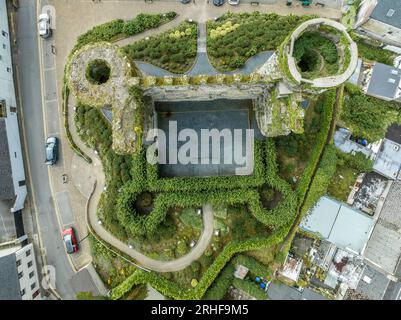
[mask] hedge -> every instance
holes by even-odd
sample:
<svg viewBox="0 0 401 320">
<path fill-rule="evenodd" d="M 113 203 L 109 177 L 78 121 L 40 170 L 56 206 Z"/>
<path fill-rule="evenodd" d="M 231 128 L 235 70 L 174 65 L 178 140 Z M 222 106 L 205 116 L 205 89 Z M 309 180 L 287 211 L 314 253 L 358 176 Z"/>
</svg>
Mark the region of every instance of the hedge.
<svg viewBox="0 0 401 320">
<path fill-rule="evenodd" d="M 243 265 L 249 269 L 251 273 L 257 276 L 263 277 L 266 278 L 270 277 L 272 275 L 272 271 L 266 266 L 255 259 L 249 256 L 245 255 L 237 255 L 232 261 L 233 265 L 237 266 L 238 265 Z"/>
<path fill-rule="evenodd" d="M 69 97 L 70 91 L 68 85 L 64 84 L 62 93 L 62 97 L 63 101 L 62 105 L 64 121 L 64 127 L 67 139 L 68 142 L 72 150 L 79 156 L 84 159 L 87 163 L 91 164 L 92 163 L 92 159 L 88 156 L 77 146 L 72 137 L 69 127 L 69 121 L 68 117 L 69 113 L 68 109 L 69 103 Z"/>
<path fill-rule="evenodd" d="M 112 299 L 115 300 L 119 299 L 131 290 L 132 286 L 136 285 L 149 283 L 150 285 L 163 294 L 168 297 L 179 300 L 198 300 L 202 298 L 206 291 L 210 286 L 224 267 L 236 253 L 246 251 L 259 249 L 277 244 L 282 241 L 288 232 L 288 228 L 282 228 L 265 239 L 248 240 L 248 241 L 237 243 L 231 243 L 227 245 L 209 268 L 204 274 L 202 278 L 194 289 L 184 289 L 180 287 L 175 283 L 163 277 L 152 272 L 147 272 L 139 270 L 135 272 L 123 283 L 112 291 Z"/>
<path fill-rule="evenodd" d="M 314 177 L 305 200 L 301 213 L 302 215 L 306 213 L 320 198 L 326 194 L 332 178 L 336 170 L 337 160 L 337 151 L 335 146 L 331 145 L 327 145 L 324 152 L 317 171 Z"/>
<path fill-rule="evenodd" d="M 231 189 L 257 187 L 263 185 L 265 181 L 265 168 L 263 160 L 264 147 L 263 149 L 264 141 L 255 141 L 254 156 L 254 171 L 252 175 L 248 176 L 229 176 L 225 177 L 221 176 L 217 177 L 210 177 L 206 178 L 202 177 L 185 177 L 163 178 L 159 178 L 158 173 L 158 165 L 153 165 L 147 164 L 147 175 L 148 187 L 150 191 L 159 192 L 169 192 L 184 191 L 188 192 L 203 191 L 209 191 L 219 189 Z"/>
<path fill-rule="evenodd" d="M 153 167 L 145 163 L 144 156 L 144 151 L 134 157 L 131 174 L 134 178 L 131 182 L 125 185 L 120 191 L 116 207 L 116 215 L 121 225 L 123 225 L 128 233 L 133 236 L 148 236 L 153 235 L 157 228 L 164 219 L 170 207 L 188 207 L 201 206 L 205 203 L 234 205 L 235 204 L 247 204 L 251 214 L 262 224 L 276 228 L 286 225 L 292 221 L 295 215 L 297 206 L 297 196 L 291 189 L 290 185 L 279 176 L 276 161 L 276 153 L 273 141 L 269 140 L 265 142 L 259 142 L 255 148 L 256 158 L 255 172 L 256 178 L 250 177 L 232 177 L 200 178 L 154 179 L 149 178 L 149 167 Z M 266 183 L 283 194 L 283 200 L 272 210 L 264 209 L 261 205 L 259 193 L 250 187 L 260 186 Z M 136 213 L 133 205 L 138 195 L 145 191 L 164 191 L 158 194 L 154 202 L 154 209 L 148 216 L 141 216 Z M 144 171 L 146 166 L 148 174 L 146 178 Z M 265 153 L 266 163 L 262 162 Z M 194 193 L 194 191 L 202 191 L 202 193 Z M 227 189 L 231 190 L 228 194 Z M 164 186 L 161 181 L 165 182 Z"/>
<path fill-rule="evenodd" d="M 267 300 L 267 293 L 262 289 L 254 282 L 249 281 L 245 280 L 242 280 L 235 278 L 233 282 L 233 286 L 241 290 L 246 293 L 252 297 L 256 298 L 258 300 Z"/>
<path fill-rule="evenodd" d="M 234 275 L 235 269 L 233 265 L 234 264 L 228 263 L 220 273 L 213 283 L 207 291 L 203 298 L 205 300 L 222 300 L 224 297 L 229 287 L 232 283 L 234 279 Z"/>
<path fill-rule="evenodd" d="M 305 170 L 300 180 L 299 185 L 297 189 L 299 204 L 303 202 L 307 192 L 313 175 L 318 165 L 323 151 L 327 141 L 327 137 L 329 133 L 333 116 L 334 106 L 336 102 L 336 91 L 332 89 L 324 93 L 323 111 L 322 113 L 321 128 L 316 138 L 316 143 L 311 155 L 308 165 Z"/>
</svg>

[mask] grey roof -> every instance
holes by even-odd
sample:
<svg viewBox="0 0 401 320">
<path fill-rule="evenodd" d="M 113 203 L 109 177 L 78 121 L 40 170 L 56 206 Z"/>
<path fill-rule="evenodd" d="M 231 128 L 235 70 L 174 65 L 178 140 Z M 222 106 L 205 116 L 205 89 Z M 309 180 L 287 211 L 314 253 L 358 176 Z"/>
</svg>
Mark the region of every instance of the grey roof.
<svg viewBox="0 0 401 320">
<path fill-rule="evenodd" d="M 373 169 L 378 173 L 389 179 L 396 179 L 401 167 L 401 145 L 396 143 L 393 141 L 387 139 L 383 139 L 382 145 L 374 163 Z"/>
<path fill-rule="evenodd" d="M 382 300 L 387 288 L 390 281 L 386 276 L 380 273 L 369 266 L 365 266 L 365 268 L 361 278 L 356 289 L 356 292 L 363 294 L 371 300 Z"/>
<path fill-rule="evenodd" d="M 378 3 L 372 13 L 371 18 L 387 24 L 397 28 L 401 29 L 401 2 L 398 0 L 378 0 Z M 391 9 L 395 12 L 390 16 L 388 14 Z"/>
<path fill-rule="evenodd" d="M 365 154 L 366 157 L 371 158 L 373 154 L 372 150 L 366 147 L 365 147 L 358 143 L 350 139 L 351 135 L 350 131 L 344 128 L 339 128 L 335 133 L 334 138 L 334 142 L 335 146 L 343 152 L 346 153 L 360 152 L 364 154 Z"/>
<path fill-rule="evenodd" d="M 0 300 L 21 300 L 20 287 L 18 277 L 15 253 L 6 256 L 0 257 Z"/>
<path fill-rule="evenodd" d="M 361 254 L 363 251 L 371 233 L 374 225 L 373 219 L 363 213 L 333 199 L 324 196 L 318 202 L 309 212 L 301 222 L 300 227 L 305 230 L 331 242 L 340 248 Z"/>
<path fill-rule="evenodd" d="M 8 140 L 7 136 L 5 119 L 0 119 L 0 200 L 8 200 L 12 199 L 15 195 L 13 182 L 12 175 L 12 171 L 10 158 L 9 151 Z"/>
<path fill-rule="evenodd" d="M 401 255 L 401 181 L 394 181 L 388 194 L 376 225 L 370 238 L 366 249 L 365 256 L 368 260 L 379 266 L 387 272 L 394 274 Z"/>
<path fill-rule="evenodd" d="M 302 292 L 293 287 L 284 284 L 280 284 L 270 283 L 269 287 L 267 292 L 269 299 L 274 300 L 329 300 L 323 296 L 308 288 L 305 288 Z"/>
<path fill-rule="evenodd" d="M 393 100 L 396 96 L 397 89 L 400 85 L 401 77 L 401 69 L 395 68 L 391 66 L 380 63 L 375 63 L 372 74 L 367 91 L 367 94 L 377 97 L 382 98 Z"/>
</svg>

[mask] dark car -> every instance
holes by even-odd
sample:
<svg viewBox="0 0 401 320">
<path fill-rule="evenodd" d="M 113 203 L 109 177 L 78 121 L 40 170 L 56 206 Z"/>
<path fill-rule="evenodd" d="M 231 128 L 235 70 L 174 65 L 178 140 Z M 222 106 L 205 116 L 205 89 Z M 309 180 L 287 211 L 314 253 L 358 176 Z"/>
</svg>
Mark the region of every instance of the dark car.
<svg viewBox="0 0 401 320">
<path fill-rule="evenodd" d="M 69 228 L 64 230 L 62 236 L 63 236 L 63 240 L 66 248 L 67 253 L 70 254 L 76 253 L 78 250 L 78 246 L 74 230 L 73 228 Z"/>
<path fill-rule="evenodd" d="M 46 141 L 46 145 L 45 149 L 46 155 L 46 159 L 45 164 L 52 166 L 53 165 L 57 163 L 58 159 L 58 139 L 55 137 L 49 137 Z"/>
<path fill-rule="evenodd" d="M 183 4 L 187 4 L 191 2 L 191 0 L 181 0 L 179 1 Z"/>
<path fill-rule="evenodd" d="M 224 4 L 224 0 L 213 0 L 213 4 L 216 6 L 222 6 Z"/>
</svg>

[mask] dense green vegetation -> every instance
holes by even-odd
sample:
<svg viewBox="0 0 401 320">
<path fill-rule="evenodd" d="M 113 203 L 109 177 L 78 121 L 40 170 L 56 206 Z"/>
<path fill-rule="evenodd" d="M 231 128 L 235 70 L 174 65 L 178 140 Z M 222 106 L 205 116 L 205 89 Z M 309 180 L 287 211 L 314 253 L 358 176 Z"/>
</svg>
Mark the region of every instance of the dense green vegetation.
<svg viewBox="0 0 401 320">
<path fill-rule="evenodd" d="M 131 44 L 125 47 L 124 50 L 129 58 L 133 60 L 139 60 L 148 62 L 174 73 L 183 73 L 189 70 L 193 65 L 195 61 L 197 50 L 197 23 L 182 22 L 178 27 L 160 34 L 150 37 L 148 40 L 144 39 Z"/>
<path fill-rule="evenodd" d="M 308 109 L 306 110 L 304 122 L 304 134 L 297 134 L 291 133 L 290 135 L 278 137 L 274 139 L 276 143 L 278 154 L 279 172 L 287 181 L 295 186 L 299 180 L 310 158 L 310 156 L 314 147 L 316 136 L 322 128 L 322 118 L 326 117 L 326 113 L 324 111 L 326 99 L 326 95 L 322 95 L 316 100 L 311 100 Z"/>
<path fill-rule="evenodd" d="M 359 57 L 365 60 L 372 62 L 376 61 L 385 64 L 389 65 L 393 65 L 393 62 L 397 54 L 391 51 L 382 48 L 377 44 L 376 46 L 375 44 L 366 42 L 367 41 L 355 34 L 352 35 L 354 41 L 357 43 L 358 47 Z"/>
<path fill-rule="evenodd" d="M 276 50 L 289 34 L 301 23 L 311 18 L 310 16 L 294 16 L 296 15 L 281 16 L 274 13 L 263 14 L 258 11 L 253 13 L 239 13 L 241 14 L 226 13 L 215 21 L 208 21 L 208 40 L 207 38 L 208 53 L 212 63 L 218 70 L 225 71 L 230 71 L 242 67 L 249 58 L 261 52 L 271 50 Z M 226 22 L 229 22 L 235 28 L 227 28 Z M 215 36 L 216 30 L 219 36 Z"/>
<path fill-rule="evenodd" d="M 372 160 L 367 159 L 365 155 L 361 153 L 356 153 L 355 155 L 349 154 L 344 153 L 337 149 L 337 162 L 336 171 L 331 180 L 328 189 L 328 194 L 333 197 L 341 201 L 346 201 L 351 189 L 355 182 L 358 175 L 362 173 L 367 173 L 372 171 L 373 164 Z"/>
<path fill-rule="evenodd" d="M 153 246 L 157 242 L 167 244 L 175 242 L 178 246 L 173 250 L 167 251 L 162 259 L 172 259 L 188 253 L 187 240 L 195 238 L 196 231 L 183 241 L 177 242 L 176 234 L 183 235 L 182 230 L 188 228 L 195 230 L 199 227 L 188 223 L 188 217 L 180 218 L 181 214 L 207 203 L 226 208 L 227 212 L 223 215 L 215 217 L 215 229 L 222 230 L 219 238 L 215 237 L 211 246 L 200 259 L 184 270 L 170 274 L 149 273 L 129 267 L 120 268 L 113 259 L 104 264 L 104 279 L 113 287 L 118 286 L 113 292 L 113 299 L 125 298 L 130 295 L 141 296 L 143 287 L 135 287 L 133 292 L 133 286 L 149 283 L 168 297 L 178 299 L 200 299 L 229 261 L 239 252 L 254 251 L 264 248 L 276 248 L 286 235 L 298 212 L 299 205 L 305 199 L 309 186 L 322 155 L 329 130 L 335 95 L 330 91 L 321 98 L 320 105 L 314 106 L 311 117 L 307 122 L 308 129 L 306 141 L 295 137 L 276 145 L 272 139 L 256 143 L 255 154 L 255 168 L 253 176 L 236 177 L 160 179 L 156 166 L 149 165 L 145 159 L 145 150 L 140 150 L 135 156 L 119 156 L 112 150 L 112 135 L 110 125 L 99 110 L 81 104 L 77 106 L 75 119 L 78 131 L 82 139 L 90 147 L 98 151 L 106 174 L 107 188 L 99 204 L 99 216 L 106 228 L 117 237 L 125 241 L 140 239 L 145 246 Z M 231 41 L 225 46 L 234 53 L 236 62 L 232 64 L 219 64 L 224 68 L 233 68 L 241 65 L 241 57 L 249 57 L 264 50 L 275 49 L 294 27 L 309 17 L 281 17 L 274 14 L 246 14 L 234 15 L 228 14 L 211 25 L 215 27 L 225 24 L 224 30 L 215 31 L 212 41 L 221 41 L 235 33 L 241 40 L 230 49 Z M 139 42 L 125 48 L 131 58 L 148 61 L 175 72 L 181 72 L 192 64 L 188 63 L 189 51 L 193 51 L 192 42 L 188 45 L 189 37 L 194 40 L 196 55 L 196 26 L 191 24 L 191 30 L 187 27 L 146 40 L 140 48 Z M 314 192 L 306 198 L 306 203 L 312 205 L 318 195 L 327 187 L 324 181 L 333 171 L 333 150 L 328 146 L 310 189 Z M 297 189 L 280 176 L 277 160 L 281 155 L 282 150 L 286 150 L 288 156 L 303 158 L 303 162 L 298 171 L 299 184 Z M 262 298 L 257 285 L 249 280 L 239 283 L 235 280 L 234 285 L 251 294 Z M 184 60 L 160 62 L 164 55 L 171 56 L 172 43 L 176 43 L 179 53 L 184 54 Z M 99 36 L 91 36 L 81 39 L 81 44 L 92 39 L 101 39 L 106 34 L 120 36 L 111 26 L 109 32 L 99 28 Z M 143 99 L 140 88 L 133 88 L 131 94 L 141 106 Z M 267 268 L 255 262 L 251 266 L 257 274 L 268 273 Z M 116 270 L 118 282 L 111 279 L 106 267 L 111 264 Z M 256 46 L 244 53 L 244 43 L 249 37 Z M 135 120 L 135 131 L 142 133 L 142 118 L 138 116 Z M 152 251 L 144 247 L 138 247 L 151 256 Z M 234 16 L 240 20 L 228 24 Z M 135 34 L 134 28 L 123 32 Z M 107 253 L 95 253 L 99 258 Z M 143 56 L 134 58 L 141 51 Z M 116 21 L 116 30 L 121 27 Z"/>
<path fill-rule="evenodd" d="M 362 137 L 366 139 L 370 142 L 374 142 L 384 137 L 388 127 L 392 124 L 401 122 L 400 106 L 397 103 L 384 101 L 364 94 L 359 88 L 347 83 L 345 93 L 345 100 L 340 119 L 343 125 L 350 129 L 354 136 L 358 137 Z"/>
<path fill-rule="evenodd" d="M 155 28 L 174 19 L 178 15 L 174 12 L 170 12 L 163 14 L 156 14 L 154 15 L 141 13 L 131 20 L 125 21 L 121 19 L 114 20 L 95 27 L 78 37 L 77 42 L 72 52 L 74 52 L 85 45 L 92 43 L 104 41 L 112 42 L 113 41 L 140 33 L 148 29 Z"/>
<path fill-rule="evenodd" d="M 337 74 L 339 70 L 338 57 L 338 53 L 336 45 L 332 40 L 325 36 L 320 32 L 315 31 L 313 32 L 309 31 L 304 33 L 296 40 L 294 48 L 294 57 L 296 60 L 299 68 L 304 78 L 309 79 Z"/>
<path fill-rule="evenodd" d="M 108 228 L 122 239 L 127 238 L 123 226 L 121 226 L 113 213 L 116 202 L 118 191 L 123 185 L 132 179 L 130 170 L 132 161 L 131 157 L 118 155 L 112 150 L 112 133 L 111 126 L 101 113 L 100 111 L 95 108 L 79 104 L 76 109 L 75 122 L 79 134 L 82 140 L 91 148 L 98 151 L 102 162 L 106 177 L 107 191 L 103 195 L 98 210 L 99 216 Z"/>
</svg>

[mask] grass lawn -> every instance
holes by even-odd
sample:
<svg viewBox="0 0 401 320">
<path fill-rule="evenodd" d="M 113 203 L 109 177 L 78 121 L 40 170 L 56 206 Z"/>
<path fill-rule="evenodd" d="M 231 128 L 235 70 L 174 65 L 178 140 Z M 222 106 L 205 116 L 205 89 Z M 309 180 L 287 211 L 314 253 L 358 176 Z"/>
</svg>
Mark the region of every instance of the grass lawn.
<svg viewBox="0 0 401 320">
<path fill-rule="evenodd" d="M 341 201 L 346 201 L 351 190 L 358 176 L 358 172 L 356 169 L 345 166 L 337 166 L 337 169 L 333 177 L 328 189 L 328 194 L 333 197 Z"/>
<path fill-rule="evenodd" d="M 183 209 L 179 217 L 180 221 L 187 227 L 191 227 L 197 230 L 202 230 L 203 226 L 202 216 L 197 214 L 197 208 L 187 208 Z"/>
</svg>

